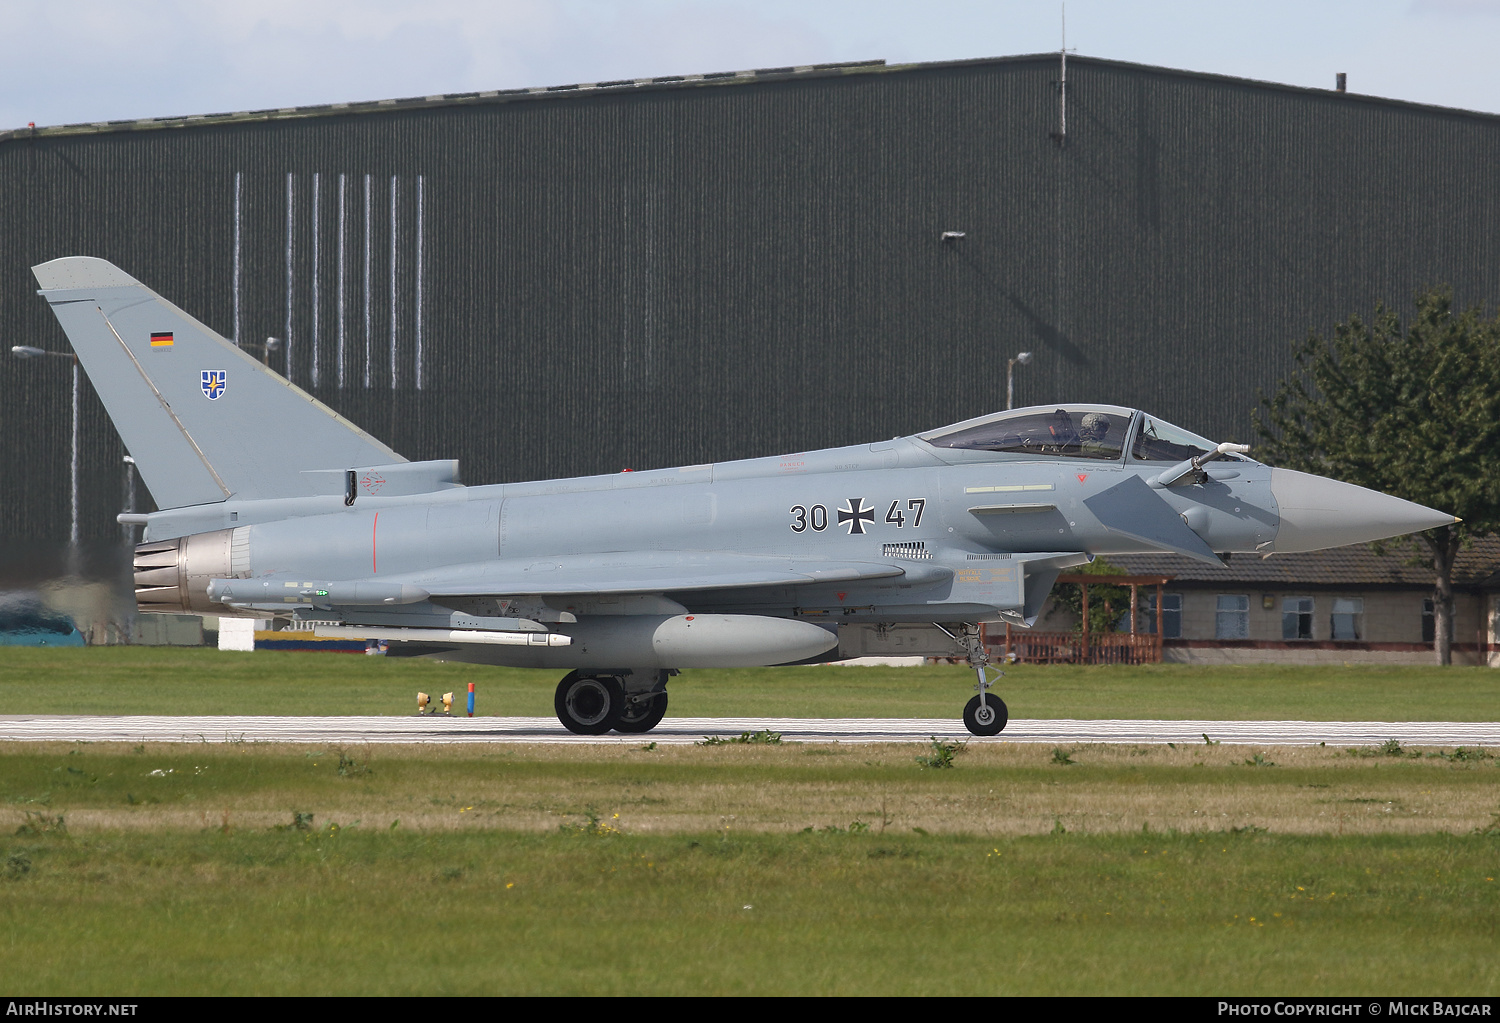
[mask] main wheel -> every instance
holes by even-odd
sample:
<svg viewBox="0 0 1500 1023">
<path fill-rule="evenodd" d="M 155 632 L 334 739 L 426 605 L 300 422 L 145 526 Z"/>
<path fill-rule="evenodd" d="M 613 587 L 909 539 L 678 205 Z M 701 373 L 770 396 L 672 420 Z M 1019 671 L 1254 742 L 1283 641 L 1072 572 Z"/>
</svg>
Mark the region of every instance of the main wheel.
<svg viewBox="0 0 1500 1023">
<path fill-rule="evenodd" d="M 981 697 L 977 695 L 969 701 L 964 710 L 963 719 L 966 727 L 972 734 L 982 736 L 992 736 L 1000 733 L 1005 727 L 1008 721 L 1008 710 L 1003 701 L 993 694 L 985 694 L 983 698 L 984 702 L 981 707 Z"/>
<path fill-rule="evenodd" d="M 555 696 L 555 710 L 562 725 L 574 734 L 589 735 L 602 735 L 615 726 L 625 709 L 624 689 L 619 679 L 611 675 L 584 675 L 575 671 L 566 676 L 559 684 Z"/>
<path fill-rule="evenodd" d="M 614 725 L 614 730 L 621 733 L 635 734 L 648 732 L 659 724 L 666 712 L 668 703 L 668 694 L 664 691 L 632 703 L 627 700 L 623 713 Z"/>
</svg>

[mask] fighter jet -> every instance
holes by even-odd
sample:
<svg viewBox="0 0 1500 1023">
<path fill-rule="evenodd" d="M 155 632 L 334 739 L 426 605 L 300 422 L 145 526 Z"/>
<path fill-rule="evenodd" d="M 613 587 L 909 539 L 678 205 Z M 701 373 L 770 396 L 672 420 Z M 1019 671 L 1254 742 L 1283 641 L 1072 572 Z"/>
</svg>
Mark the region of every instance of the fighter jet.
<svg viewBox="0 0 1500 1023">
<path fill-rule="evenodd" d="M 558 720 L 574 734 L 647 733 L 666 713 L 668 680 L 679 670 L 835 661 L 875 648 L 968 659 L 978 679 L 962 718 L 974 735 L 997 735 L 1009 718 L 979 633 L 983 622 L 1033 626 L 1059 573 L 1109 553 L 1172 552 L 1217 565 L 1223 555 L 1310 551 L 1452 524 L 1453 516 L 1357 486 L 1261 464 L 1242 445 L 1212 442 L 1140 410 L 1097 404 L 1046 405 L 999 413 L 892 440 L 745 460 L 542 482 L 464 487 L 456 460 L 408 461 L 108 261 L 76 255 L 37 265 L 33 272 L 160 510 L 121 518 L 146 527 L 134 557 L 135 594 L 140 611 L 290 619 L 311 625 L 317 635 L 382 641 L 413 655 L 485 664 L 567 670 L 554 695 Z"/>
</svg>

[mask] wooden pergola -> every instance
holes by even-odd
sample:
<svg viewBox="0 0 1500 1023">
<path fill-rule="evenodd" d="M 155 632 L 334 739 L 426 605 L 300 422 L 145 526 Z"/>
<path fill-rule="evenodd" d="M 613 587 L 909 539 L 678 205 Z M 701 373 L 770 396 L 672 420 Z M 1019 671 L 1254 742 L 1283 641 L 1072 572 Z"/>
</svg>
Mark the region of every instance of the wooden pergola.
<svg viewBox="0 0 1500 1023">
<path fill-rule="evenodd" d="M 1164 586 L 1176 577 L 1161 575 L 1104 575 L 1073 573 L 1059 576 L 1056 582 L 1078 584 L 1082 591 L 1082 611 L 1081 634 L 1040 632 L 1013 629 L 1008 622 L 1005 629 L 1004 654 L 1008 660 L 1013 653 L 1018 660 L 1034 663 L 1159 663 L 1162 659 L 1163 611 Z M 1130 630 L 1128 634 L 1110 632 L 1094 633 L 1091 628 L 1089 587 L 1099 584 L 1130 587 Z M 1156 628 L 1151 634 L 1139 631 L 1139 591 L 1142 586 L 1155 586 Z"/>
</svg>

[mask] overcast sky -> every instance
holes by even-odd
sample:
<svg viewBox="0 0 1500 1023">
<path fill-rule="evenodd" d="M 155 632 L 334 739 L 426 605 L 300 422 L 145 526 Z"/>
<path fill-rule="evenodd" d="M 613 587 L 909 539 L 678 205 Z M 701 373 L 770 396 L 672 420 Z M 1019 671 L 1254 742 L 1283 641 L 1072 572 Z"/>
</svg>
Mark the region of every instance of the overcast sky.
<svg viewBox="0 0 1500 1023">
<path fill-rule="evenodd" d="M 872 58 L 895 62 L 948 60 L 1057 50 L 1061 40 L 1061 3 L 1043 0 L 488 0 L 0 0 L 6 52 L 0 63 L 0 128 L 251 109 Z M 1332 87 L 1336 71 L 1348 72 L 1351 92 L 1500 113 L 1500 0 L 1067 0 L 1067 44 L 1079 54 L 1323 88 Z"/>
</svg>

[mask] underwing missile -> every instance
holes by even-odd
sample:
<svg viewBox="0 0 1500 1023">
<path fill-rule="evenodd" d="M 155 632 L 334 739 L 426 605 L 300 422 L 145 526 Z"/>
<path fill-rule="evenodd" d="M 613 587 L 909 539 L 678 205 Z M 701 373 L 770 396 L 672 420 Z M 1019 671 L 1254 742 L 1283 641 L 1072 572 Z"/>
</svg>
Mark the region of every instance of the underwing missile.
<svg viewBox="0 0 1500 1023">
<path fill-rule="evenodd" d="M 319 638 L 342 639 L 356 639 L 435 644 L 467 644 L 507 646 L 567 647 L 572 641 L 569 636 L 533 631 L 463 630 L 428 628 L 383 628 L 359 626 L 316 625 L 313 634 Z"/>
</svg>

